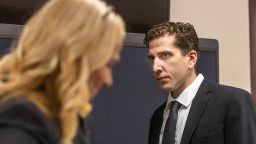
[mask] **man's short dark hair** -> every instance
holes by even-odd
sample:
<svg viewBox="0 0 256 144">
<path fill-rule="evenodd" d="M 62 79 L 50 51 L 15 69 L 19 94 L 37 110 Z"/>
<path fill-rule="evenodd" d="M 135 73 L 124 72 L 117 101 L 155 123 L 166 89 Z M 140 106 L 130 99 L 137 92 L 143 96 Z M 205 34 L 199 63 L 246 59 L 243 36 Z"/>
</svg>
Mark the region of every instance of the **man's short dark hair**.
<svg viewBox="0 0 256 144">
<path fill-rule="evenodd" d="M 175 41 L 174 45 L 178 47 L 181 51 L 183 55 L 184 55 L 191 51 L 191 50 L 195 50 L 199 55 L 199 42 L 198 37 L 193 25 L 189 24 L 190 23 L 174 22 L 164 22 L 154 26 L 150 29 L 148 31 L 144 39 L 144 44 L 148 46 L 149 46 L 149 42 L 155 39 L 166 36 L 171 35 L 175 36 Z"/>
</svg>

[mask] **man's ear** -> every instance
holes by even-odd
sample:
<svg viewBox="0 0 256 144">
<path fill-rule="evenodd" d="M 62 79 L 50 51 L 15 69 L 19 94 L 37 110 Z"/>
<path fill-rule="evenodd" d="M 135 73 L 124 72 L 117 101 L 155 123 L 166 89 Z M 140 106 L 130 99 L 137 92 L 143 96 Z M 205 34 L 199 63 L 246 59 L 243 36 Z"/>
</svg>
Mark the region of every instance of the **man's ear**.
<svg viewBox="0 0 256 144">
<path fill-rule="evenodd" d="M 195 65 L 197 61 L 197 52 L 193 50 L 191 51 L 187 54 L 188 58 L 188 66 L 189 68 L 193 68 Z"/>
</svg>

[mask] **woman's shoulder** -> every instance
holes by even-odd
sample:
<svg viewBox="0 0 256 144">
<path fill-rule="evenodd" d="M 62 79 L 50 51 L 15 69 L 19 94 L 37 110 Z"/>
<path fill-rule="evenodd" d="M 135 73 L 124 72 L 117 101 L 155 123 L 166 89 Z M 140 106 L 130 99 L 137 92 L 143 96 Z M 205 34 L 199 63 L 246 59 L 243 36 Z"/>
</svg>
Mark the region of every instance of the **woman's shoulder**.
<svg viewBox="0 0 256 144">
<path fill-rule="evenodd" d="M 22 114 L 27 114 L 23 112 L 32 112 L 32 114 L 36 114 L 41 115 L 38 111 L 36 107 L 29 101 L 24 98 L 13 98 L 15 99 L 8 100 L 0 103 L 0 115 L 8 113 L 10 113 L 4 116 L 9 117 L 19 117 L 20 115 L 25 116 Z"/>
<path fill-rule="evenodd" d="M 36 106 L 29 101 L 28 100 L 19 98 L 20 99 L 16 99 L 10 100 L 0 104 L 0 129 L 9 128 L 14 128 L 20 131 L 23 131 L 32 136 L 38 141 L 42 141 L 44 143 L 52 143 L 53 141 L 57 142 L 56 141 L 59 136 L 58 132 L 55 125 L 45 116 L 43 114 Z"/>
<path fill-rule="evenodd" d="M 23 98 L 16 98 L 18 99 L 13 99 L 0 103 L 0 122 L 4 122 L 11 123 L 15 121 L 19 121 L 19 123 L 24 122 L 30 122 L 41 123 L 45 121 L 46 123 L 47 119 L 39 110 L 38 110 L 36 106 L 29 101 Z"/>
</svg>

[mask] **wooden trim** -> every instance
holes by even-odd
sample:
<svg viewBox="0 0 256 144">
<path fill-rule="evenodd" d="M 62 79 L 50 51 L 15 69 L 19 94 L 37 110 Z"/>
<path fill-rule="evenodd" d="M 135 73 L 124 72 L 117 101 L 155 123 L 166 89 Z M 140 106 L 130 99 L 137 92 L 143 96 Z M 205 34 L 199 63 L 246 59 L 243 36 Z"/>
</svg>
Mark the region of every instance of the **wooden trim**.
<svg viewBox="0 0 256 144">
<path fill-rule="evenodd" d="M 256 101 L 256 40 L 255 42 L 256 36 L 256 1 L 254 0 L 249 0 L 249 10 L 250 26 L 250 54 L 251 70 L 251 89 L 253 96 L 254 94 L 254 98 Z"/>
</svg>

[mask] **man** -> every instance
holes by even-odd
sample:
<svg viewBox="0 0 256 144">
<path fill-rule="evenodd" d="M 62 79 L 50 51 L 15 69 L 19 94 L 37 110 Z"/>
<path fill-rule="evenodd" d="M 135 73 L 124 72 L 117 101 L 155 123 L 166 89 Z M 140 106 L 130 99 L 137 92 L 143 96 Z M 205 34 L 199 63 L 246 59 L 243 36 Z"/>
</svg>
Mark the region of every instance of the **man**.
<svg viewBox="0 0 256 144">
<path fill-rule="evenodd" d="M 244 90 L 232 87 L 212 83 L 205 78 L 202 74 L 196 74 L 195 66 L 199 55 L 199 44 L 197 35 L 193 25 L 186 23 L 180 23 L 167 22 L 156 25 L 147 32 L 144 42 L 148 47 L 148 57 L 152 65 L 152 69 L 156 80 L 162 89 L 168 91 L 169 95 L 167 101 L 158 108 L 154 113 L 150 121 L 149 140 L 148 144 L 256 144 L 256 114 L 255 105 L 252 100 L 252 96 Z M 170 107 L 170 105 L 177 105 Z"/>
</svg>

